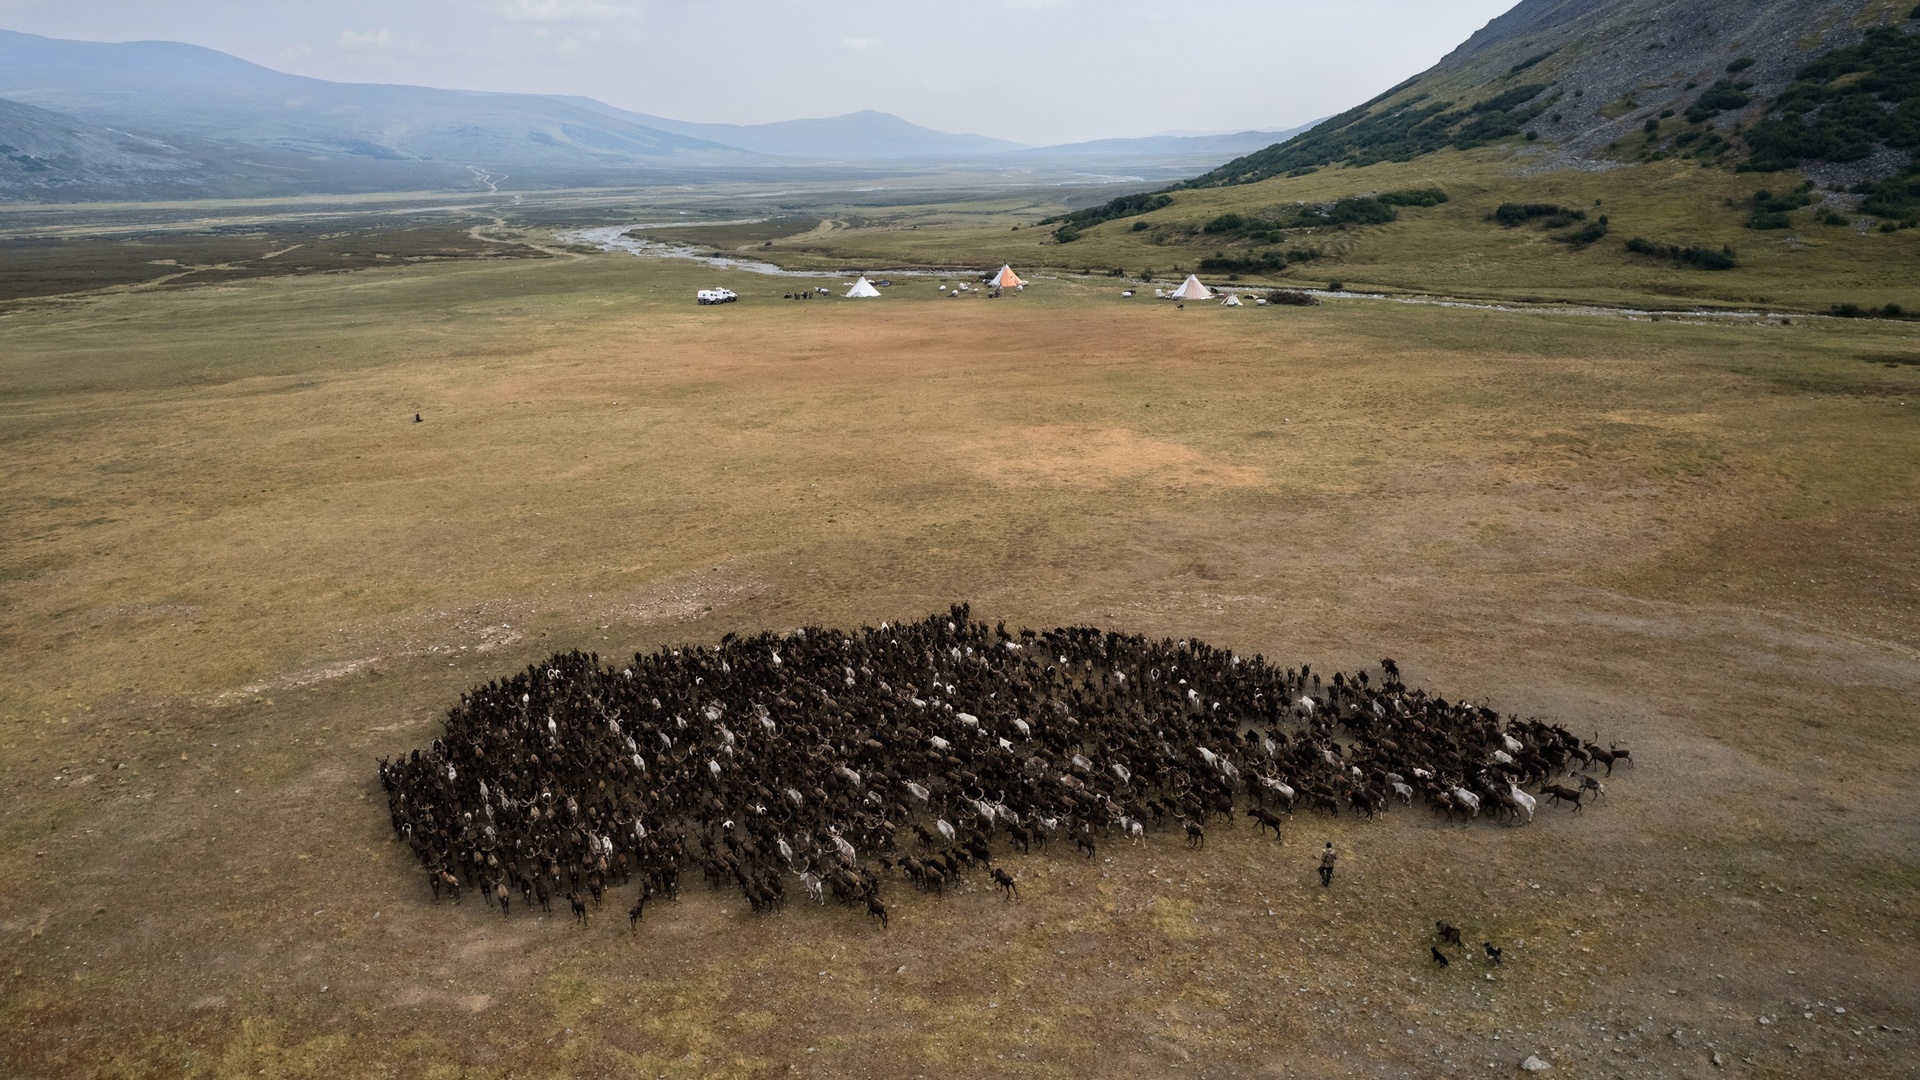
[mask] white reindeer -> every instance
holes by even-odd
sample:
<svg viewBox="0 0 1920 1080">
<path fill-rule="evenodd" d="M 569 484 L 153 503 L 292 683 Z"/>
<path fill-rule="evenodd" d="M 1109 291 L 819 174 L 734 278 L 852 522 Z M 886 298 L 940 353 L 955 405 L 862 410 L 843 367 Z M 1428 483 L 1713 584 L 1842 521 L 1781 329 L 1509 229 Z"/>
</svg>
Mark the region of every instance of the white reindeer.
<svg viewBox="0 0 1920 1080">
<path fill-rule="evenodd" d="M 1450 793 L 1458 804 L 1470 811 L 1470 818 L 1477 818 L 1480 807 L 1480 799 L 1477 795 L 1463 787 L 1456 786 L 1450 789 Z"/>
<path fill-rule="evenodd" d="M 1536 798 L 1510 782 L 1510 794 L 1519 810 L 1524 813 L 1525 821 L 1530 824 L 1532 822 L 1537 803 Z"/>
</svg>

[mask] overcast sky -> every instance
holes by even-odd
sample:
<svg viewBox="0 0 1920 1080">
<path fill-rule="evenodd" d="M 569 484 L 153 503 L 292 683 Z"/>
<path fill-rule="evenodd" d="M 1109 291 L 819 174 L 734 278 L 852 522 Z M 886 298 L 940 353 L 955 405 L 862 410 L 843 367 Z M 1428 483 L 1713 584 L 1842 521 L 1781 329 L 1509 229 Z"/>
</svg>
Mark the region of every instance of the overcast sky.
<svg viewBox="0 0 1920 1080">
<path fill-rule="evenodd" d="M 588 95 L 624 108 L 692 121 L 751 123 L 878 109 L 937 129 L 990 135 L 1035 144 L 1180 131 L 1276 130 L 1341 111 L 1429 66 L 1516 0 L 1254 0 L 1238 4 L 1171 0 L 812 0 L 0 0 L 0 28 L 89 41 L 176 40 L 212 47 L 276 69 L 332 80 L 398 82 L 451 88 Z"/>
</svg>

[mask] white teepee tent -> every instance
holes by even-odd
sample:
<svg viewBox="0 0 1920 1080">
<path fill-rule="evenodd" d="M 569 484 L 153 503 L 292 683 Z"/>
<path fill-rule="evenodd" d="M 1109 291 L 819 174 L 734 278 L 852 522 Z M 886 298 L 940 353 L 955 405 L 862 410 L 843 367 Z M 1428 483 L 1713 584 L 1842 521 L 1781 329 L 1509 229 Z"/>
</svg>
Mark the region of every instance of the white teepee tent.
<svg viewBox="0 0 1920 1080">
<path fill-rule="evenodd" d="M 1210 289 L 1200 282 L 1197 276 L 1190 275 L 1180 287 L 1169 295 L 1169 298 L 1179 300 L 1203 300 L 1210 299 L 1215 295 Z"/>
<path fill-rule="evenodd" d="M 1017 288 L 1024 287 L 1027 283 L 1016 274 L 1009 265 L 1005 265 L 991 281 L 992 286 L 1002 288 Z"/>
<path fill-rule="evenodd" d="M 1228 293 L 1222 302 L 1222 306 L 1244 306 L 1236 293 Z"/>
<path fill-rule="evenodd" d="M 865 276 L 861 276 L 845 295 L 845 298 L 871 298 L 881 296 L 880 292 L 871 284 Z"/>
</svg>

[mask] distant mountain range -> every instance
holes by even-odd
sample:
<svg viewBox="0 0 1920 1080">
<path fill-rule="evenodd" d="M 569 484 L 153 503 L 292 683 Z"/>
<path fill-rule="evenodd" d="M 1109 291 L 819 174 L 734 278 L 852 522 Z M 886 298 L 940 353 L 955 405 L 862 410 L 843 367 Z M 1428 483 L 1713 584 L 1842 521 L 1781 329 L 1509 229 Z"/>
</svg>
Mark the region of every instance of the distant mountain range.
<svg viewBox="0 0 1920 1080">
<path fill-rule="evenodd" d="M 204 47 L 171 42 L 97 43 L 0 31 L 0 196 L 43 198 L 153 197 L 384 190 L 473 184 L 474 173 L 509 174 L 528 184 L 603 182 L 635 170 L 763 172 L 805 166 L 897 167 L 906 163 L 1054 164 L 1147 168 L 1209 163 L 1269 145 L 1291 132 L 1109 140 L 1037 149 L 979 135 L 943 133 L 879 112 L 755 125 L 693 123 L 624 110 L 589 98 L 457 91 L 400 85 L 346 84 L 286 74 Z"/>
</svg>

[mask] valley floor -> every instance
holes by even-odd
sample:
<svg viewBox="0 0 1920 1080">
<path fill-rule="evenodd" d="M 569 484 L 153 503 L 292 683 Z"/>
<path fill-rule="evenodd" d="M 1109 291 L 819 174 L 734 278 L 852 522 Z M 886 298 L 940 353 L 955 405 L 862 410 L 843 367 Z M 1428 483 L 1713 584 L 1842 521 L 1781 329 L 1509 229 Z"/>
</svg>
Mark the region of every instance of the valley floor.
<svg viewBox="0 0 1920 1080">
<path fill-rule="evenodd" d="M 428 263 L 15 305 L 0 320 L 0 842 L 0 1073 L 12 1076 L 1494 1076 L 1537 1054 L 1561 1077 L 1912 1076 L 1920 1056 L 1920 830 L 1911 811 L 1920 679 L 1920 379 L 1913 322 L 1692 325 L 1332 300 L 1318 309 L 1175 307 L 1049 276 L 1018 297 L 946 300 L 917 280 L 870 302 L 781 300 L 797 282 L 610 255 Z M 1377 821 L 1298 813 L 1280 843 L 1222 825 L 1199 853 L 1168 832 L 1142 846 L 1004 857 L 1023 899 L 1005 904 L 985 880 L 939 899 L 890 883 L 891 929 L 831 904 L 758 917 L 697 879 L 629 934 L 622 891 L 589 921 L 433 903 L 420 869 L 390 834 L 375 761 L 425 743 L 460 692 L 562 649 L 619 655 L 739 631 L 918 617 L 961 600 L 1008 626 L 1083 623 L 1207 641 L 1330 672 L 1395 656 L 1410 681 L 1633 747 L 1584 815 L 1544 806 L 1530 827 L 1444 821 L 1416 806 Z M 1428 961 L 1429 928 L 1442 918 L 1506 947 L 1506 963 Z M 1332 890 L 1318 889 L 1312 854 L 1327 839 L 1347 852 Z M 693 289 L 734 287 L 741 303 L 696 308 Z"/>
</svg>

